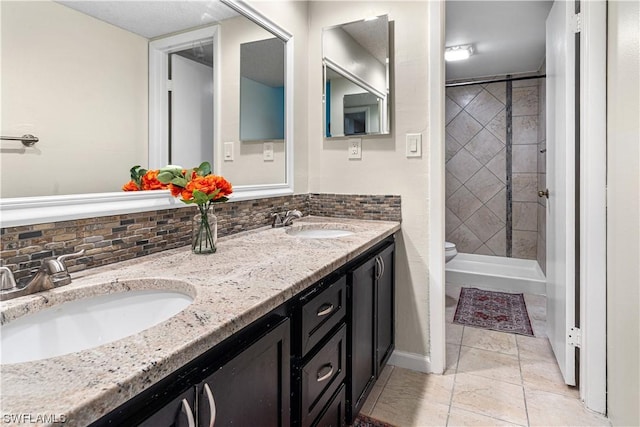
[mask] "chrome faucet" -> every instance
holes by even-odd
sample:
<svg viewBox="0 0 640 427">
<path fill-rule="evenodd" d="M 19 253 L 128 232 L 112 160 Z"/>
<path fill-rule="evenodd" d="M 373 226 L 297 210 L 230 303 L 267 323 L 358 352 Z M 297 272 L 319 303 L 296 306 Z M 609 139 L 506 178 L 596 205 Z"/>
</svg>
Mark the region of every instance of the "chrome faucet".
<svg viewBox="0 0 640 427">
<path fill-rule="evenodd" d="M 13 274 L 7 267 L 0 268 L 3 274 L 2 285 L 2 290 L 0 290 L 0 301 L 4 301 L 66 285 L 71 282 L 71 278 L 67 268 L 64 262 L 66 259 L 78 257 L 84 254 L 84 249 L 78 252 L 70 254 L 62 255 L 56 258 L 45 260 L 30 281 L 24 287 L 16 286 Z"/>
<path fill-rule="evenodd" d="M 285 213 L 271 213 L 272 223 L 272 228 L 276 228 L 290 226 L 295 218 L 300 218 L 304 215 L 298 210 L 290 210 Z"/>
</svg>

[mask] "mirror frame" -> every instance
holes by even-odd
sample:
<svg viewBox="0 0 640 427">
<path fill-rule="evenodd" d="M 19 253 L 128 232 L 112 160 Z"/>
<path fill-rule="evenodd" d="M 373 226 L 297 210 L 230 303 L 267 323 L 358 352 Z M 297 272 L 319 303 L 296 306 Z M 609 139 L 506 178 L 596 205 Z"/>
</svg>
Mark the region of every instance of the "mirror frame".
<svg viewBox="0 0 640 427">
<path fill-rule="evenodd" d="M 92 193 L 52 196 L 42 196 L 0 199 L 0 228 L 10 227 L 121 214 L 179 208 L 188 206 L 172 196 L 168 190 L 156 190 L 152 191 Z M 294 193 L 293 179 L 294 175 L 293 163 L 294 149 L 294 44 L 293 35 L 242 0 L 219 0 L 224 4 L 251 20 L 285 42 L 285 129 L 286 163 L 285 183 L 280 184 L 236 186 L 229 202 L 253 199 L 289 195 Z M 224 148 L 221 143 L 214 147 L 215 162 L 221 161 Z M 151 164 L 152 143 L 149 143 L 149 160 Z"/>
</svg>

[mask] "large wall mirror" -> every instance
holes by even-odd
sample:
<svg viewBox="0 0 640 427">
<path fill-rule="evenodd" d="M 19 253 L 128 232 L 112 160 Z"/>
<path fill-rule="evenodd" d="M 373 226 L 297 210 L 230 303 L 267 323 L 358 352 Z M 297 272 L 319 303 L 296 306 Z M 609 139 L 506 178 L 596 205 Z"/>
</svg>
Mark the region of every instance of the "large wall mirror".
<svg viewBox="0 0 640 427">
<path fill-rule="evenodd" d="M 287 87 L 292 81 L 292 35 L 242 1 L 236 0 L 175 2 L 156 0 L 142 2 L 100 1 L 44 1 L 33 2 L 1 2 L 2 79 L 1 120 L 3 136 L 37 135 L 41 141 L 30 148 L 19 142 L 3 141 L 0 147 L 0 205 L 3 215 L 3 226 L 8 225 L 6 212 L 14 206 L 40 206 L 39 201 L 58 196 L 52 204 L 64 206 L 66 201 L 81 200 L 88 194 L 99 200 L 158 197 L 116 193 L 128 179 L 129 168 L 135 164 L 155 168 L 171 163 L 190 167 L 204 160 L 212 162 L 215 173 L 225 175 L 233 184 L 238 199 L 264 195 L 292 193 L 292 122 L 286 118 L 291 114 L 293 97 Z M 262 144 L 242 142 L 242 128 L 260 127 L 256 120 L 271 120 L 252 111 L 245 115 L 241 99 L 241 81 L 247 79 L 268 86 L 250 71 L 261 60 L 249 57 L 256 52 L 251 45 L 263 42 L 279 43 L 280 57 L 277 82 L 272 73 L 269 88 L 278 93 L 277 133 L 249 139 L 269 140 L 273 145 L 270 159 L 265 159 Z M 160 69 L 153 59 L 150 46 L 168 35 L 183 36 L 183 42 L 165 45 Z M 159 102 L 150 82 L 155 78 L 162 81 L 166 91 Z M 185 34 L 195 27 L 199 38 L 185 41 Z M 258 90 L 247 91 L 256 98 Z"/>
<path fill-rule="evenodd" d="M 385 15 L 323 29 L 322 40 L 324 87 L 324 134 L 325 138 L 358 135 L 373 135 L 388 134 L 390 130 L 390 101 L 389 80 L 390 70 L 389 25 L 388 16 Z"/>
</svg>

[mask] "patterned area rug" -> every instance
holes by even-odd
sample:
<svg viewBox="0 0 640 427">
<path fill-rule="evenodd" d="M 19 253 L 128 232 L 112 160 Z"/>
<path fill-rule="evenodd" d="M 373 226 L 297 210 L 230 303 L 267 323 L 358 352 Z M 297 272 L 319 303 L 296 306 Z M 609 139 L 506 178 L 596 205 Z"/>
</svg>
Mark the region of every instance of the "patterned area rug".
<svg viewBox="0 0 640 427">
<path fill-rule="evenodd" d="M 534 336 L 527 310 L 523 294 L 514 294 L 462 287 L 453 322 L 467 326 L 477 327 L 487 329 L 530 336 Z"/>
<path fill-rule="evenodd" d="M 396 427 L 392 425 L 384 422 L 382 422 L 377 420 L 360 414 L 355 419 L 352 426 L 355 427 Z"/>
</svg>

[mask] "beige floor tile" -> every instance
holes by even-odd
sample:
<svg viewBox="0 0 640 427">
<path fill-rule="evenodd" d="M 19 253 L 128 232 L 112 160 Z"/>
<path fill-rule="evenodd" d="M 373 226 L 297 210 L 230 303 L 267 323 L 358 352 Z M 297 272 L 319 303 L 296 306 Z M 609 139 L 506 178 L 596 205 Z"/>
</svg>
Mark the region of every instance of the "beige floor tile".
<svg viewBox="0 0 640 427">
<path fill-rule="evenodd" d="M 574 387 L 570 387 L 565 384 L 559 368 L 555 361 L 535 360 L 521 358 L 520 362 L 523 382 L 526 389 L 532 389 L 566 395 L 571 397 L 578 398 L 579 394 L 578 389 Z"/>
<path fill-rule="evenodd" d="M 527 310 L 529 314 L 532 319 L 541 320 L 546 320 L 546 296 L 541 295 L 524 294 L 524 297 Z"/>
<path fill-rule="evenodd" d="M 546 321 L 542 320 L 530 319 L 531 324 L 534 334 L 535 337 L 540 338 L 545 338 L 547 337 L 546 330 Z"/>
<path fill-rule="evenodd" d="M 377 383 L 373 387 L 367 399 L 363 405 L 360 412 L 364 415 L 370 416 L 378 399 L 382 392 L 384 388 L 383 386 Z"/>
<path fill-rule="evenodd" d="M 427 400 L 431 402 L 439 403 L 448 405 L 450 403 L 452 390 L 454 381 L 454 377 L 450 375 L 443 375 L 427 374 L 397 367 L 393 371 L 384 388 L 384 392 L 393 393 L 399 397 L 403 398 L 419 400 Z"/>
<path fill-rule="evenodd" d="M 516 342 L 514 334 L 511 334 L 483 329 L 469 327 L 465 327 L 462 340 L 462 345 L 492 351 L 514 355 L 518 355 Z"/>
<path fill-rule="evenodd" d="M 462 341 L 463 332 L 464 326 L 459 324 L 447 323 L 445 332 L 446 336 L 446 344 L 453 344 L 460 345 Z"/>
<path fill-rule="evenodd" d="M 387 364 L 383 369 L 378 378 L 376 385 L 379 385 L 384 386 L 387 382 L 395 366 Z"/>
<path fill-rule="evenodd" d="M 516 340 L 518 347 L 519 355 L 521 359 L 534 360 L 540 360 L 550 362 L 555 362 L 555 357 L 548 338 L 528 337 L 529 336 L 516 335 Z"/>
<path fill-rule="evenodd" d="M 610 426 L 609 421 L 603 416 L 591 412 L 587 410 L 579 399 L 536 390 L 527 390 L 525 392 L 530 426 Z"/>
<path fill-rule="evenodd" d="M 452 297 L 456 300 L 456 304 L 459 297 L 462 286 L 458 285 L 446 284 L 445 289 L 445 294 L 448 296 Z"/>
<path fill-rule="evenodd" d="M 452 375 L 456 373 L 458 364 L 458 360 L 460 352 L 460 346 L 453 344 L 446 344 L 446 365 L 444 375 Z"/>
<path fill-rule="evenodd" d="M 455 316 L 456 308 L 457 310 L 457 305 L 453 305 L 453 306 L 446 305 L 445 310 L 445 319 L 447 323 L 452 323 Z M 450 299 L 450 297 L 446 297 L 446 301 Z"/>
<path fill-rule="evenodd" d="M 521 425 L 527 425 L 527 418 L 522 386 L 463 373 L 457 373 L 453 394 L 452 407 L 469 411 Z"/>
<path fill-rule="evenodd" d="M 460 426 L 476 426 L 480 427 L 493 426 L 517 426 L 517 424 L 510 423 L 506 421 L 471 412 L 456 408 L 451 408 L 447 424 L 447 426 L 451 426 L 455 427 Z"/>
<path fill-rule="evenodd" d="M 385 387 L 371 414 L 372 418 L 400 427 L 411 427 L 442 426 L 446 425 L 449 408 L 449 404 L 443 404 L 434 402 L 426 398 L 422 399 L 404 395 L 399 395 Z"/>
<path fill-rule="evenodd" d="M 518 385 L 522 385 L 519 360 L 517 356 L 497 352 L 462 346 L 460 351 L 460 355 L 457 372 L 470 374 L 502 381 Z"/>
</svg>

